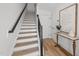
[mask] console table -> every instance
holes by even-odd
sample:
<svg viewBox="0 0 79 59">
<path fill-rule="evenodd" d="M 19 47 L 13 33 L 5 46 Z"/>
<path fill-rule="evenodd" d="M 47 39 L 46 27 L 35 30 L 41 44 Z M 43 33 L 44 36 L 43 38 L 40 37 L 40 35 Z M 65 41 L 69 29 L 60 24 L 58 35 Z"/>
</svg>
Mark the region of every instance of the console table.
<svg viewBox="0 0 79 59">
<path fill-rule="evenodd" d="M 73 41 L 72 43 L 73 49 L 73 56 L 75 56 L 76 48 L 76 41 L 78 40 L 77 37 L 73 37 L 69 36 L 69 34 L 65 32 L 57 32 L 56 34 L 57 42 L 56 46 L 58 46 L 58 36 L 61 36 L 65 38 L 69 39 Z"/>
</svg>

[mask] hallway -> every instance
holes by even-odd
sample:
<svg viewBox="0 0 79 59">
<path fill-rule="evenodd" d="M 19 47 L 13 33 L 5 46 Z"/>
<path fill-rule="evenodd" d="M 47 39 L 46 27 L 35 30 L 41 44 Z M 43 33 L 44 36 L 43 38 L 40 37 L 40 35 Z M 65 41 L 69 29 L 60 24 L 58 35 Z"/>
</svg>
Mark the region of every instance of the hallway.
<svg viewBox="0 0 79 59">
<path fill-rule="evenodd" d="M 0 9 L 0 29 L 1 27 L 0 32 L 0 55 L 5 56 L 68 56 L 72 55 L 75 56 L 79 56 L 79 28 L 78 24 L 79 26 L 79 20 L 78 22 L 79 18 L 76 16 L 78 15 L 79 17 L 79 4 L 75 3 L 76 4 L 68 3 L 54 3 L 56 4 L 52 3 L 48 3 L 44 4 L 43 2 L 43 4 L 39 3 L 15 3 L 17 4 L 11 3 L 12 4 L 7 3 L 9 4 L 0 4 L 0 7 L 4 7 Z M 54 45 L 59 44 L 56 46 Z M 73 18 L 73 22 L 72 20 Z M 44 47 L 44 51 L 43 49 Z M 11 10 L 8 10 L 9 9 Z"/>
</svg>

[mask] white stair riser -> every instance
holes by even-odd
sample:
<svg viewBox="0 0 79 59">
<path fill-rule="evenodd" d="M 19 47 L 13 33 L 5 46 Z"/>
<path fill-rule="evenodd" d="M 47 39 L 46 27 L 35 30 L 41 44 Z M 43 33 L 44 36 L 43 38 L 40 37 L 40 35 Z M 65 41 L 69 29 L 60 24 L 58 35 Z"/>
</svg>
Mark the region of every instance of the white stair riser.
<svg viewBox="0 0 79 59">
<path fill-rule="evenodd" d="M 21 24 L 24 25 L 28 26 L 28 25 L 32 26 L 36 26 L 36 24 L 32 24 L 25 23 Z"/>
<path fill-rule="evenodd" d="M 31 30 L 20 30 L 20 32 L 25 32 L 34 31 L 38 31 L 35 29 Z"/>
<path fill-rule="evenodd" d="M 28 16 L 23 19 L 25 20 L 29 20 L 34 21 L 32 20 L 33 18 L 30 14 L 30 17 Z"/>
<path fill-rule="evenodd" d="M 33 21 L 24 21 L 22 22 L 32 23 L 36 23 Z"/>
<path fill-rule="evenodd" d="M 37 33 L 32 33 L 28 34 L 20 34 L 17 36 L 21 37 L 26 36 L 30 36 L 37 35 Z"/>
<path fill-rule="evenodd" d="M 36 23 L 33 21 L 24 21 L 22 22 L 32 23 Z"/>
</svg>

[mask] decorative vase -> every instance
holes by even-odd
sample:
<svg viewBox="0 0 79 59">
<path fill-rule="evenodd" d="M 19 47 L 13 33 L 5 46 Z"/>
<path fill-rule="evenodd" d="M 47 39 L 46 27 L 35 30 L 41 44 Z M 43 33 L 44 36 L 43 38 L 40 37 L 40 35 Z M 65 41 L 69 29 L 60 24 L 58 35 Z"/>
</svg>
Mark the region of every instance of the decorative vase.
<svg viewBox="0 0 79 59">
<path fill-rule="evenodd" d="M 61 28 L 61 25 L 57 25 L 56 27 L 58 30 L 59 32 Z"/>
</svg>

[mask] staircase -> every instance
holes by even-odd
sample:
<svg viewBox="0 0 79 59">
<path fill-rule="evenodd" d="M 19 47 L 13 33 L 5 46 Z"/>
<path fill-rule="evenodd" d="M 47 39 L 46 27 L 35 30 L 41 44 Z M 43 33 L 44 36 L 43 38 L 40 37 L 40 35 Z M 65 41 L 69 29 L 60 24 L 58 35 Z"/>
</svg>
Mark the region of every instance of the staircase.
<svg viewBox="0 0 79 59">
<path fill-rule="evenodd" d="M 14 46 L 14 50 L 12 56 L 38 56 L 39 54 L 39 48 L 38 41 L 37 30 L 36 25 L 34 21 L 34 20 L 36 17 L 35 18 L 34 13 L 32 13 L 28 12 L 28 14 L 27 12 L 23 21 L 19 32 L 18 35 L 15 47 Z"/>
</svg>

